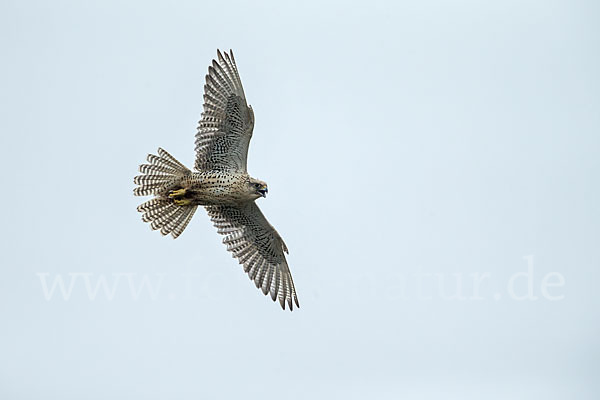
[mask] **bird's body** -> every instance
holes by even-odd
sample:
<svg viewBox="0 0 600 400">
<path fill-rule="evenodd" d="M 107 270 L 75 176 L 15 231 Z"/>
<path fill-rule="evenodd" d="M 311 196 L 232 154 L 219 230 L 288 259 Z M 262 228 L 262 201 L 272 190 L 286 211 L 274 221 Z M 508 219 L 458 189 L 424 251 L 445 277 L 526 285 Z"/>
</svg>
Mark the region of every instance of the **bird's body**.
<svg viewBox="0 0 600 400">
<path fill-rule="evenodd" d="M 208 73 L 204 90 L 204 108 L 196 136 L 196 154 L 195 171 L 191 171 L 160 147 L 157 155 L 147 155 L 148 164 L 140 165 L 141 175 L 135 177 L 134 182 L 137 186 L 134 190 L 135 195 L 154 195 L 154 197 L 139 206 L 143 221 L 149 222 L 152 229 L 159 230 L 164 235 L 171 234 L 175 239 L 182 233 L 194 214 L 198 206 L 204 206 L 219 233 L 226 236 L 223 241 L 258 287 L 266 294 L 270 294 L 273 300 L 279 299 L 282 308 L 293 309 L 293 304 L 299 307 L 295 289 L 285 256 L 287 248 L 281 237 L 269 223 L 255 203 L 256 199 L 267 196 L 267 184 L 250 176 L 246 169 L 247 152 L 254 125 L 254 114 L 251 107 L 247 105 L 241 82 L 232 52 L 222 54 L 218 51 L 218 61 L 214 59 Z"/>
<path fill-rule="evenodd" d="M 218 205 L 234 205 L 255 200 L 258 196 L 250 194 L 245 190 L 247 183 L 253 180 L 248 174 L 244 173 L 234 174 L 221 171 L 206 171 L 204 172 L 192 172 L 183 176 L 158 194 L 164 198 L 171 198 L 185 202 L 189 205 L 203 206 Z M 178 192 L 183 194 L 179 196 L 173 194 Z"/>
</svg>

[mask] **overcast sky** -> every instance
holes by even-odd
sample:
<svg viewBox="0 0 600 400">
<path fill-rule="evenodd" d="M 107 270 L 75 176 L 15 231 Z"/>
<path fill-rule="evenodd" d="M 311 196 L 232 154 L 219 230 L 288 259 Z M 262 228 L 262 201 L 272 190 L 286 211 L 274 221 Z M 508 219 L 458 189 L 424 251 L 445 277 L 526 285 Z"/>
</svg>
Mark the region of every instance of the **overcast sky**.
<svg viewBox="0 0 600 400">
<path fill-rule="evenodd" d="M 599 399 L 600 333 L 598 284 L 600 277 L 600 111 L 600 7 L 593 1 L 454 1 L 287 2 L 3 1 L 0 5 L 1 79 L 0 110 L 3 225 L 0 290 L 0 395 L 1 399 L 215 399 L 219 398 L 470 399 Z M 257 119 L 249 154 L 249 173 L 269 183 L 269 196 L 257 203 L 286 241 L 301 308 L 290 313 L 260 293 L 225 248 L 202 209 L 177 241 L 151 231 L 134 208 L 145 199 L 131 195 L 138 165 L 160 145 L 191 168 L 194 158 L 194 135 L 201 111 L 204 76 L 217 48 L 234 50 L 247 97 Z"/>
</svg>

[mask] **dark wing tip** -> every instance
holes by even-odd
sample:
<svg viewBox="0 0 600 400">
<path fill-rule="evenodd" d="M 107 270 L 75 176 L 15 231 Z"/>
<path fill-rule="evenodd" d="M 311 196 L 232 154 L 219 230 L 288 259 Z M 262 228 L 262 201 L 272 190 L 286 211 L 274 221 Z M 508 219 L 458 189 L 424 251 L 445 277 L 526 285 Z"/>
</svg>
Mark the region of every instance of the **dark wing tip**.
<svg viewBox="0 0 600 400">
<path fill-rule="evenodd" d="M 294 303 L 298 309 L 300 308 L 299 303 L 299 302 L 296 296 L 288 296 L 289 297 L 280 297 L 279 300 L 281 307 L 284 311 L 286 309 L 286 305 L 290 312 L 293 311 L 294 307 Z M 277 300 L 273 297 L 273 301 Z M 293 297 L 293 303 L 292 301 L 292 297 Z"/>
<path fill-rule="evenodd" d="M 228 53 L 226 50 L 222 51 L 218 48 L 217 49 L 217 57 L 219 58 L 223 58 L 223 54 L 227 55 L 231 55 L 229 56 L 233 57 L 233 50 L 230 48 Z"/>
</svg>

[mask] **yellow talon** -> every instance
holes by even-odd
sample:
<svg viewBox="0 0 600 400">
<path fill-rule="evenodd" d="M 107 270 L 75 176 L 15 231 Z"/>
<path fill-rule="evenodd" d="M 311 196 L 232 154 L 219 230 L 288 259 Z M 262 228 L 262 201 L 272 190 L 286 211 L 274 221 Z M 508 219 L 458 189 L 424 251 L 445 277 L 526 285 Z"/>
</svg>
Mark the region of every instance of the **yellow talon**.
<svg viewBox="0 0 600 400">
<path fill-rule="evenodd" d="M 178 197 L 183 196 L 185 195 L 187 190 L 184 187 L 183 189 L 175 190 L 176 191 L 171 191 L 168 196 L 172 198 L 174 197 Z"/>
<path fill-rule="evenodd" d="M 191 199 L 174 199 L 174 204 L 178 205 L 179 206 L 186 206 L 191 204 L 192 203 Z"/>
</svg>

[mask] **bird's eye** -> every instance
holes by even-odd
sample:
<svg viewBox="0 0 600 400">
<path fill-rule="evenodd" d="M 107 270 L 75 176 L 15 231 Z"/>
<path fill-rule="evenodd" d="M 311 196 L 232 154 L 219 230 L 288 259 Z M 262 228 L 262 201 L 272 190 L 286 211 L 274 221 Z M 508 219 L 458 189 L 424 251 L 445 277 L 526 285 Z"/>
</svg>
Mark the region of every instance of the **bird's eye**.
<svg viewBox="0 0 600 400">
<path fill-rule="evenodd" d="M 261 186 L 259 183 L 254 183 L 254 185 L 257 189 L 258 188 Z"/>
</svg>

